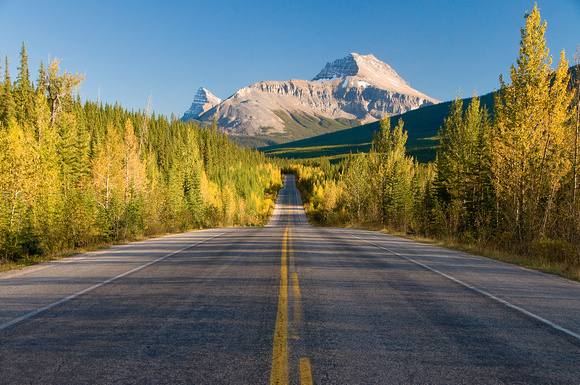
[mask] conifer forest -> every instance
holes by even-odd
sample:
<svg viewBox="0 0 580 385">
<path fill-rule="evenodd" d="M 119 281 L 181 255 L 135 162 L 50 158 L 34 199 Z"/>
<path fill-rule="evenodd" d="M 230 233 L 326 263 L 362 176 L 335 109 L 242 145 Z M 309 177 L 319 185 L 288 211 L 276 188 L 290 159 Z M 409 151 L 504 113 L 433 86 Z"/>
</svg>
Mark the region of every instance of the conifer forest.
<svg viewBox="0 0 580 385">
<path fill-rule="evenodd" d="M 279 168 L 255 150 L 240 149 L 215 128 L 205 129 L 144 111 L 130 112 L 117 105 L 105 105 L 88 101 L 84 103 L 75 94 L 83 79 L 82 75 L 61 71 L 57 57 L 46 67 L 41 62 L 36 83 L 31 78 L 26 48 L 23 42 L 15 81 L 11 79 L 9 58 L 1 62 L 4 74 L 0 88 L 0 258 L 9 261 L 91 247 L 122 241 L 203 227 L 263 225 L 273 209 L 276 193 L 282 183 Z"/>
<path fill-rule="evenodd" d="M 0 90 L 0 259 L 12 260 L 202 227 L 264 225 L 272 211 L 282 172 L 295 174 L 309 218 L 318 225 L 378 228 L 433 238 L 452 238 L 461 243 L 488 245 L 497 249 L 561 263 L 578 270 L 580 263 L 580 210 L 579 65 L 571 67 L 563 51 L 554 67 L 544 36 L 546 26 L 536 8 L 525 16 L 517 61 L 509 71 L 509 80 L 500 76 L 493 111 L 482 106 L 476 95 L 466 104 L 458 96 L 438 134 L 440 143 L 435 162 L 420 163 L 405 153 L 407 136 L 403 119 L 393 128 L 388 117 L 383 118 L 370 152 L 353 154 L 335 165 L 325 158 L 307 162 L 271 159 L 256 150 L 240 149 L 214 126 L 209 129 L 141 111 L 126 111 L 120 106 L 81 101 L 76 92 L 84 76 L 61 71 L 58 59 L 39 67 L 37 80 L 31 78 L 26 48 L 23 43 L 16 78 L 12 81 L 8 57 L 1 62 L 3 73 Z M 580 60 L 576 51 L 575 64 Z"/>
</svg>

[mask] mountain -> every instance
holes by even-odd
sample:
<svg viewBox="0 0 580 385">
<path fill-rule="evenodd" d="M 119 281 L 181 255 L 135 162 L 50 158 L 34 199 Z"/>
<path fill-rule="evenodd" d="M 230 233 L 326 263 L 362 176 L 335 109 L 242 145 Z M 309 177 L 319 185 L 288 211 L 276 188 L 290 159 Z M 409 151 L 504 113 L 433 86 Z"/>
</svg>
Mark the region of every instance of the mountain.
<svg viewBox="0 0 580 385">
<path fill-rule="evenodd" d="M 185 112 L 181 120 L 186 121 L 192 119 L 196 119 L 205 112 L 209 110 L 220 103 L 221 103 L 221 99 L 218 98 L 205 88 L 202 87 L 198 89 L 196 94 L 189 110 Z"/>
<path fill-rule="evenodd" d="M 412 88 L 387 64 L 379 60 L 373 55 L 360 55 L 353 53 L 328 64 L 311 80 L 265 81 L 240 89 L 231 97 L 201 114 L 197 119 L 203 122 L 211 122 L 215 116 L 218 124 L 224 131 L 238 140 L 249 137 L 260 138 L 265 143 L 280 143 L 314 136 L 343 129 L 378 120 L 386 113 L 390 116 L 400 114 L 420 107 L 440 102 Z"/>
<path fill-rule="evenodd" d="M 345 80 L 341 85 L 342 88 L 351 88 L 355 85 L 364 89 L 369 88 L 374 88 L 393 92 L 417 98 L 414 102 L 420 105 L 437 103 L 439 102 L 415 90 L 405 81 L 387 64 L 379 60 L 372 54 L 362 56 L 354 53 L 346 57 L 327 64 L 323 69 L 312 81 L 330 81 L 338 79 Z M 346 78 L 350 80 L 346 83 Z"/>
</svg>

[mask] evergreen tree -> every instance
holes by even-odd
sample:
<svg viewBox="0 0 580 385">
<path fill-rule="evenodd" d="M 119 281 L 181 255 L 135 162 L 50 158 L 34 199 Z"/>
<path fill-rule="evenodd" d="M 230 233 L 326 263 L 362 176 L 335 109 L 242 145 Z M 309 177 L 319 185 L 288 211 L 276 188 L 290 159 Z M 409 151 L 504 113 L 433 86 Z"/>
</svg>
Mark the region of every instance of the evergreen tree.
<svg viewBox="0 0 580 385">
<path fill-rule="evenodd" d="M 382 118 L 379 123 L 380 131 L 373 133 L 372 147 L 375 152 L 382 153 L 387 153 L 390 149 L 390 142 L 389 137 L 391 133 L 391 125 L 389 116 L 385 114 Z"/>
<path fill-rule="evenodd" d="M 203 224 L 203 203 L 201 191 L 201 175 L 203 168 L 199 153 L 198 143 L 194 136 L 193 130 L 188 129 L 185 134 L 184 146 L 182 151 L 183 189 L 183 194 L 186 202 L 188 214 L 191 218 L 191 224 L 197 227 Z"/>
<path fill-rule="evenodd" d="M 3 97 L 2 97 L 4 89 L 4 83 L 3 83 L 1 75 L 2 71 L 2 64 L 1 66 L 2 61 L 0 58 L 0 103 L 2 103 Z M 1 120 L 2 110 L 2 104 L 0 104 L 0 118 Z M 0 119 L 0 124 L 2 123 Z"/>
<path fill-rule="evenodd" d="M 47 73 L 43 61 L 41 61 L 39 71 L 38 70 L 39 76 L 38 74 L 36 93 L 38 94 L 45 95 L 47 90 L 46 89 Z"/>
<path fill-rule="evenodd" d="M 485 223 L 490 209 L 491 182 L 490 178 L 489 149 L 488 145 L 490 125 L 487 110 L 481 108 L 479 99 L 474 95 L 465 113 L 459 95 L 450 108 L 450 114 L 439 133 L 440 145 L 437 155 L 437 165 L 439 189 L 438 193 L 441 201 L 446 207 L 450 232 L 479 231 Z"/>
<path fill-rule="evenodd" d="M 33 126 L 35 122 L 34 111 L 34 88 L 31 82 L 30 77 L 27 51 L 23 41 L 20 56 L 20 65 L 18 75 L 16 79 L 14 90 L 14 97 L 16 108 L 15 112 L 17 121 L 21 124 L 25 124 L 31 126 Z"/>
<path fill-rule="evenodd" d="M 580 217 L 579 213 L 580 201 L 580 195 L 578 191 L 580 187 L 580 129 L 580 47 L 578 47 L 575 53 L 574 58 L 575 65 L 574 70 L 574 80 L 571 84 L 573 95 L 573 113 L 572 124 L 573 134 L 571 135 L 572 141 L 572 176 L 571 187 L 572 189 L 571 200 L 573 224 L 573 238 L 580 234 Z"/>
<path fill-rule="evenodd" d="M 414 221 L 412 230 L 420 234 L 431 236 L 437 236 L 442 235 L 442 231 L 444 224 L 443 216 L 435 186 L 436 168 L 434 163 L 429 163 L 425 165 L 420 164 L 416 166 L 416 171 L 414 179 L 414 194 L 413 217 Z"/>
<path fill-rule="evenodd" d="M 393 225 L 402 228 L 406 228 L 408 224 L 408 217 L 411 211 L 412 203 L 412 180 L 415 172 L 412 159 L 406 156 L 406 143 L 408 135 L 404 129 L 404 123 L 401 118 L 396 127 L 391 131 L 389 117 L 384 117 L 380 122 L 381 130 L 374 138 L 372 146 L 374 150 L 371 154 L 373 173 L 373 185 L 378 204 L 381 223 Z"/>
<path fill-rule="evenodd" d="M 0 104 L 0 123 L 2 123 L 7 127 L 15 117 L 15 110 L 16 108 L 13 95 L 12 84 L 9 71 L 9 61 L 6 55 L 5 62 L 5 70 L 3 91 L 1 95 Z"/>
<path fill-rule="evenodd" d="M 361 223 L 364 219 L 364 214 L 368 205 L 370 189 L 369 178 L 369 166 L 368 157 L 363 153 L 354 155 L 352 153 L 347 159 L 344 173 L 342 178 L 344 182 L 347 196 L 347 204 L 350 209 L 352 215 Z"/>
</svg>

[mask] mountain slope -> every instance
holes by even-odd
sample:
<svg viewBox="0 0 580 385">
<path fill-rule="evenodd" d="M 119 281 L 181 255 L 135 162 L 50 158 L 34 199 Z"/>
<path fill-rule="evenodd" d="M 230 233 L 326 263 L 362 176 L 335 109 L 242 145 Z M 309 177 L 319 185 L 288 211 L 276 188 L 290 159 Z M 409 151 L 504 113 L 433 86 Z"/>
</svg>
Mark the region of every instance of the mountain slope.
<svg viewBox="0 0 580 385">
<path fill-rule="evenodd" d="M 363 56 L 353 53 L 344 58 L 327 64 L 313 80 L 265 81 L 240 89 L 228 99 L 210 109 L 197 118 L 203 122 L 211 122 L 215 116 L 218 124 L 225 132 L 238 138 L 250 136 L 278 142 L 287 142 L 378 120 L 384 115 L 395 115 L 440 102 L 410 87 L 392 68 L 372 55 Z M 328 123 L 336 120 L 338 124 Z"/>
<path fill-rule="evenodd" d="M 404 80 L 387 64 L 377 59 L 373 54 L 365 55 L 360 55 L 353 53 L 346 57 L 327 64 L 323 69 L 312 81 L 327 81 L 337 79 L 348 79 L 350 83 L 349 86 L 354 86 L 355 84 L 360 87 L 371 87 L 420 98 L 433 103 L 439 102 L 410 87 L 409 83 Z M 342 83 L 344 88 L 346 83 Z"/>
<path fill-rule="evenodd" d="M 264 147 L 258 149 L 269 155 L 282 158 L 293 158 L 306 159 L 324 156 L 336 159 L 342 158 L 352 153 L 369 151 L 374 133 L 380 131 L 380 125 L 378 121 L 362 126 L 292 142 Z M 444 125 L 444 119 L 448 117 L 452 101 L 434 105 L 428 106 L 391 117 L 391 126 L 396 127 L 399 119 L 403 119 L 405 129 L 408 133 L 407 150 L 408 154 L 414 156 L 421 162 L 435 160 L 436 147 L 440 144 L 437 137 L 439 129 Z M 493 92 L 480 97 L 482 106 L 486 106 L 490 112 L 493 108 Z M 467 98 L 462 101 L 465 110 L 469 105 L 471 98 Z"/>
</svg>

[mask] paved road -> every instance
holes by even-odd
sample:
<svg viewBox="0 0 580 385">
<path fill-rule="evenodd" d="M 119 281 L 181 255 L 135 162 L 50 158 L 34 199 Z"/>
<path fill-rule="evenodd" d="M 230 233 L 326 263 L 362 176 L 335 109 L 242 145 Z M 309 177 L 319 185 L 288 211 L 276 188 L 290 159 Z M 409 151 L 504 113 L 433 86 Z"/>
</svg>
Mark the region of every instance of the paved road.
<svg viewBox="0 0 580 385">
<path fill-rule="evenodd" d="M 346 229 L 309 228 L 292 178 L 287 178 L 270 225 L 263 228 L 231 228 L 192 232 L 129 244 L 0 275 L 0 384 L 265 384 L 269 383 L 366 384 L 418 383 L 447 384 L 580 383 L 580 284 L 482 258 L 377 233 Z"/>
</svg>

